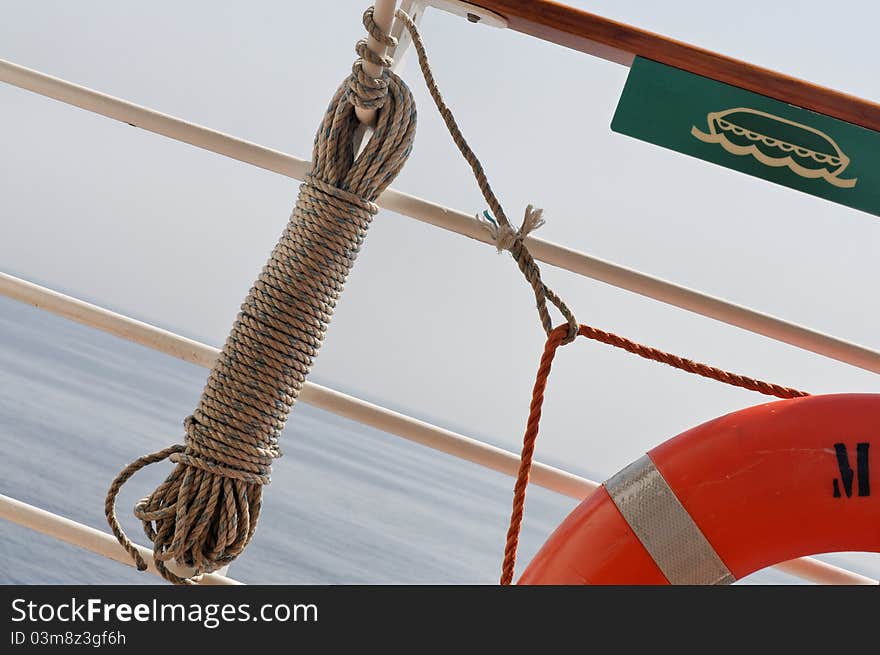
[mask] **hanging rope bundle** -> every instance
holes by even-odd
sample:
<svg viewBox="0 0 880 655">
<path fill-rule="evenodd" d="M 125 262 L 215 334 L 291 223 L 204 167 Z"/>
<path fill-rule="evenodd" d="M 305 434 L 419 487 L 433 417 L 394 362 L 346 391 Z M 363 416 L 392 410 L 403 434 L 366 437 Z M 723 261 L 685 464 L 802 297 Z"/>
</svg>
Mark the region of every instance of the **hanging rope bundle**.
<svg viewBox="0 0 880 655">
<path fill-rule="evenodd" d="M 370 52 L 365 41 L 359 41 L 352 73 L 334 95 L 315 138 L 312 170 L 303 183 L 289 223 L 247 297 L 209 377 L 196 410 L 185 421 L 185 445 L 175 445 L 134 461 L 116 477 L 107 494 L 105 510 L 111 529 L 142 571 L 147 565 L 123 531 L 115 514 L 115 500 L 121 486 L 140 468 L 168 457 L 177 466 L 152 494 L 136 503 L 134 512 L 154 546 L 155 567 L 169 582 L 192 583 L 197 575 L 219 569 L 238 557 L 253 536 L 260 511 L 263 485 L 269 484 L 272 460 L 280 455 L 278 439 L 319 349 L 339 296 L 378 207 L 373 202 L 398 174 L 411 151 L 416 128 L 416 110 L 410 90 L 389 68 L 392 59 Z M 353 107 L 379 109 L 373 135 L 356 158 L 360 129 Z M 397 43 L 376 25 L 371 7 L 362 18 L 369 34 L 388 47 Z M 192 577 L 180 577 L 165 565 L 170 559 L 193 570 Z M 382 77 L 370 77 L 363 68 L 364 59 L 382 67 Z"/>
</svg>

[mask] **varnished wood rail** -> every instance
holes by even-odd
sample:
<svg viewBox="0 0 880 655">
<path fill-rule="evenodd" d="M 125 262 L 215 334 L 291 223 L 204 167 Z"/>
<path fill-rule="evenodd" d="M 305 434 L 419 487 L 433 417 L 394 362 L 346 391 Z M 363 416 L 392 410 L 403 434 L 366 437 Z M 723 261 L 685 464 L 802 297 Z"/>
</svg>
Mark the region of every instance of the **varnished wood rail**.
<svg viewBox="0 0 880 655">
<path fill-rule="evenodd" d="M 476 0 L 473 4 L 492 11 L 506 18 L 511 29 L 628 66 L 636 55 L 729 84 L 880 132 L 880 104 L 817 85 L 638 28 L 559 3 L 547 0 Z"/>
</svg>

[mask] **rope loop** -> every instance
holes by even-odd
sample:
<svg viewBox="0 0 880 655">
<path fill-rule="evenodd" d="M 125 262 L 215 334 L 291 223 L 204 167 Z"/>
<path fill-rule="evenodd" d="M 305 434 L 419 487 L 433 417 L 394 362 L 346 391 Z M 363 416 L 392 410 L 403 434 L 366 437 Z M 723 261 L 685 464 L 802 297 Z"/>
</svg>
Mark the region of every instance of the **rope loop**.
<svg viewBox="0 0 880 655">
<path fill-rule="evenodd" d="M 362 18 L 363 25 L 370 36 L 387 47 L 396 47 L 397 43 L 397 39 L 391 35 L 384 32 L 380 26 L 375 22 L 374 17 L 375 8 L 371 6 L 364 11 Z"/>
<path fill-rule="evenodd" d="M 390 56 L 378 54 L 369 49 L 366 39 L 361 39 L 356 43 L 355 50 L 359 57 L 352 66 L 352 74 L 348 82 L 349 96 L 349 101 L 356 106 L 365 109 L 378 109 L 384 106 L 389 84 L 388 71 L 393 64 L 393 60 Z M 390 35 L 383 32 L 374 19 L 374 9 L 371 5 L 363 14 L 363 24 L 369 35 L 384 46 L 394 48 L 397 44 L 397 39 Z M 368 62 L 382 69 L 382 75 L 378 77 L 370 75 L 364 70 L 364 62 Z"/>
<path fill-rule="evenodd" d="M 535 381 L 520 459 L 520 465 L 514 487 L 512 511 L 506 538 L 500 585 L 509 585 L 513 581 L 519 539 L 524 511 L 524 506 L 536 441 L 538 436 L 544 396 L 552 365 L 558 347 L 566 342 L 570 334 L 570 325 L 560 325 L 550 332 L 543 351 Z M 638 356 L 665 364 L 683 371 L 735 386 L 782 398 L 794 398 L 810 395 L 805 392 L 736 374 L 643 345 L 621 336 L 586 325 L 579 325 L 575 336 L 580 335 L 627 351 Z"/>
</svg>

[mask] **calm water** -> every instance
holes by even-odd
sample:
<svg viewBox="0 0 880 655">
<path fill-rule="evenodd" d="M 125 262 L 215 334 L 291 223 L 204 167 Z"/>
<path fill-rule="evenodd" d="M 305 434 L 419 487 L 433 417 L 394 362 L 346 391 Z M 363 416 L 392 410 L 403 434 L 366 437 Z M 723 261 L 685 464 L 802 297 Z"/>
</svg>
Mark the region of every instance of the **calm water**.
<svg viewBox="0 0 880 655">
<path fill-rule="evenodd" d="M 301 404 L 296 407 L 282 440 L 285 455 L 276 462 L 256 536 L 229 574 L 247 583 L 496 583 L 512 493 L 512 479 Z M 138 456 L 182 440 L 182 420 L 195 406 L 208 371 L 14 302 L 0 298 L 0 492 L 106 531 L 102 505 L 108 484 L 120 468 Z M 157 583 L 157 578 L 3 521 L 0 525 L 0 584 Z M 532 486 L 527 504 L 519 561 L 526 563 L 575 503 L 571 500 Z M 139 472 L 125 487 L 117 505 L 126 531 L 138 542 L 146 543 L 139 523 L 131 517 L 130 507 L 164 478 L 172 465 L 163 462 Z M 880 575 L 876 560 L 846 556 L 862 573 Z M 791 582 L 795 580 L 777 572 L 763 572 L 751 578 L 758 582 Z"/>
<path fill-rule="evenodd" d="M 283 438 L 284 456 L 276 461 L 256 537 L 230 573 L 248 583 L 493 583 L 497 578 L 512 489 L 512 479 L 301 404 L 289 422 Z M 6 299 L 0 301 L 0 492 L 106 531 L 102 504 L 108 484 L 121 467 L 138 456 L 182 439 L 182 418 L 193 410 L 208 371 Z M 159 579 L 5 522 L 0 522 L 0 583 L 152 583 Z M 521 557 L 529 558 L 575 502 L 537 488 L 530 496 Z M 127 532 L 139 542 L 146 542 L 139 523 L 131 517 L 130 507 L 166 476 L 172 465 L 163 463 L 146 468 L 127 484 L 117 505 Z"/>
</svg>

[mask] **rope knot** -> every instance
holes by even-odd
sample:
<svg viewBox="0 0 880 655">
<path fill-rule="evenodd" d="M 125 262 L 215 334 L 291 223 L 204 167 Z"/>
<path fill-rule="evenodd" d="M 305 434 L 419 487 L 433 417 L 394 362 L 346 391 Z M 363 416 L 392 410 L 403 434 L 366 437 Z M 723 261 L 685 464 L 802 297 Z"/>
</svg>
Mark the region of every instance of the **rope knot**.
<svg viewBox="0 0 880 655">
<path fill-rule="evenodd" d="M 380 55 L 370 50 L 365 39 L 360 39 L 354 48 L 359 57 L 353 64 L 352 73 L 347 83 L 349 91 L 348 100 L 351 104 L 364 109 L 380 109 L 385 103 L 389 87 L 388 72 L 393 63 L 393 59 L 386 55 Z M 374 9 L 371 5 L 363 14 L 363 24 L 370 36 L 387 47 L 396 47 L 397 39 L 383 31 L 374 20 Z M 380 76 L 369 75 L 364 69 L 364 62 L 368 62 L 382 69 Z"/>
<path fill-rule="evenodd" d="M 513 253 L 518 242 L 522 242 L 530 233 L 545 225 L 542 208 L 534 208 L 530 203 L 525 210 L 523 221 L 519 229 L 515 229 L 508 223 L 504 222 L 500 223 L 496 221 L 485 211 L 482 219 L 478 216 L 478 220 L 482 220 L 484 226 L 489 232 L 498 252 L 509 251 Z"/>
<path fill-rule="evenodd" d="M 573 342 L 577 336 L 578 324 L 573 314 L 564 302 L 542 281 L 540 270 L 524 242 L 530 233 L 545 225 L 542 209 L 527 205 L 521 225 L 517 230 L 512 226 L 496 200 L 497 213 L 499 220 L 495 220 L 488 211 L 483 212 L 483 217 L 477 216 L 489 233 L 498 252 L 509 251 L 526 279 L 535 293 L 536 305 L 543 328 L 548 337 L 553 329 L 551 320 L 547 307 L 548 300 L 561 312 L 567 323 L 567 333 L 560 343 L 564 345 Z"/>
</svg>

